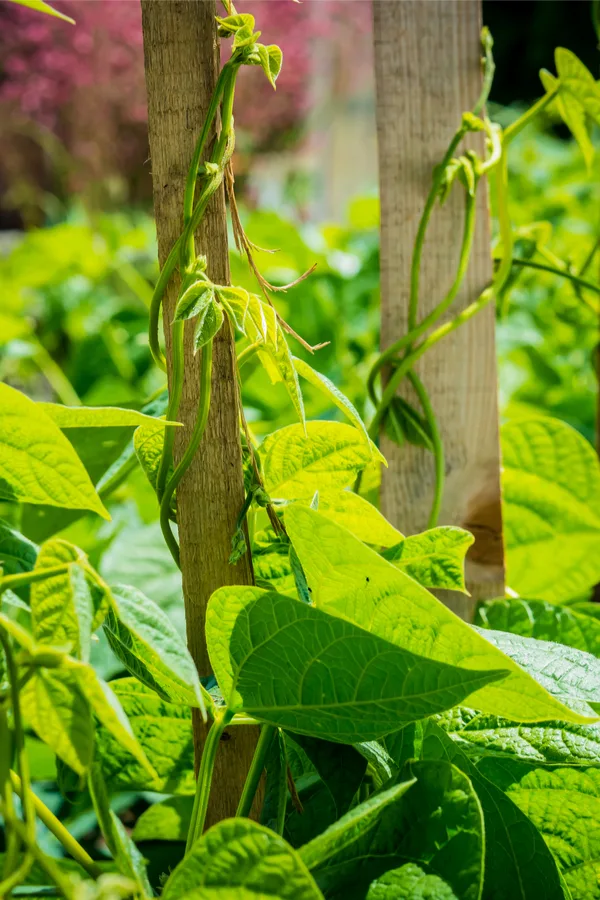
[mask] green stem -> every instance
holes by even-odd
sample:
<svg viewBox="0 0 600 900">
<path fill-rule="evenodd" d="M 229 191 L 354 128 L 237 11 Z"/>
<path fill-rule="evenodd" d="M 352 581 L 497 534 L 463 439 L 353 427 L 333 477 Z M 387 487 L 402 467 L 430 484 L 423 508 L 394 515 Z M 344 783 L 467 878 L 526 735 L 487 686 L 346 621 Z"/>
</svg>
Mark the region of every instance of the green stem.
<svg viewBox="0 0 600 900">
<path fill-rule="evenodd" d="M 10 641 L 6 634 L 0 628 L 0 643 L 5 656 L 10 687 L 14 740 L 14 749 L 17 767 L 20 779 L 25 789 L 22 799 L 22 813 L 29 845 L 35 842 L 36 837 L 35 820 L 35 815 L 31 800 L 29 763 L 25 745 L 24 732 L 20 705 L 19 684 L 19 676 Z"/>
<path fill-rule="evenodd" d="M 464 226 L 457 273 L 448 293 L 435 309 L 430 312 L 423 320 L 406 334 L 392 344 L 378 357 L 369 374 L 367 384 L 370 397 L 376 407 L 378 402 L 375 390 L 376 378 L 381 370 L 396 354 L 416 341 L 446 312 L 453 302 L 464 279 L 468 267 L 475 230 L 476 212 L 475 198 L 467 193 L 466 198 Z"/>
<path fill-rule="evenodd" d="M 175 561 L 179 566 L 179 547 L 171 529 L 170 518 L 170 512 L 171 500 L 176 489 L 197 451 L 205 431 L 210 409 L 212 374 L 213 342 L 212 340 L 201 349 L 200 394 L 196 421 L 193 432 L 187 447 L 179 463 L 165 487 L 161 500 L 160 513 L 160 523 L 163 534 Z"/>
<path fill-rule="evenodd" d="M 62 845 L 67 852 L 92 878 L 97 879 L 102 873 L 102 869 L 89 855 L 52 812 L 47 807 L 37 795 L 30 789 L 31 802 L 37 816 Z M 24 795 L 22 781 L 16 773 L 10 772 L 11 780 L 15 791 L 23 801 Z"/>
<path fill-rule="evenodd" d="M 27 829 L 23 823 L 18 819 L 8 817 L 4 804 L 0 804 L 0 811 L 7 821 L 27 847 L 28 851 L 50 879 L 56 886 L 62 895 L 69 900 L 75 900 L 74 886 L 70 876 L 62 872 L 57 863 L 49 857 L 39 848 L 35 842 L 29 842 Z"/>
<path fill-rule="evenodd" d="M 34 862 L 34 858 L 30 851 L 27 851 L 20 865 L 11 874 L 7 876 L 0 883 L 0 898 L 4 898 L 9 897 L 13 889 L 24 882 Z M 7 822 L 12 821 L 10 812 L 7 817 Z"/>
<path fill-rule="evenodd" d="M 211 785 L 217 753 L 221 736 L 231 717 L 230 712 L 226 712 L 215 718 L 210 728 L 205 741 L 198 776 L 194 805 L 191 818 L 186 847 L 186 855 L 189 853 L 194 843 L 203 832 L 208 806 Z"/>
<path fill-rule="evenodd" d="M 261 729 L 259 737 L 237 809 L 236 813 L 236 817 L 247 817 L 249 816 L 265 765 L 265 761 L 273 740 L 277 731 L 276 727 L 267 725 L 263 725 Z"/>
<path fill-rule="evenodd" d="M 583 276 L 591 264 L 597 252 L 600 247 L 600 237 L 598 237 L 595 242 L 587 256 L 578 273 L 580 277 Z"/>
<path fill-rule="evenodd" d="M 166 372 L 167 368 L 166 361 L 160 346 L 159 333 L 161 307 L 164 294 L 175 269 L 179 256 L 180 239 L 178 239 L 171 250 L 160 272 L 158 280 L 154 289 L 149 311 L 149 346 L 154 361 L 159 368 Z"/>
<path fill-rule="evenodd" d="M 536 116 L 554 100 L 558 93 L 560 87 L 556 87 L 541 98 L 519 118 L 505 129 L 503 135 L 503 143 L 505 148 Z"/>
<path fill-rule="evenodd" d="M 167 410 L 167 420 L 176 421 L 178 415 L 183 386 L 184 362 L 184 321 L 178 320 L 173 323 L 172 328 L 171 353 L 172 368 L 171 375 L 171 385 Z M 165 488 L 167 483 L 169 470 L 172 462 L 173 447 L 175 438 L 175 430 L 171 428 L 165 428 L 164 433 L 163 450 L 157 475 L 156 490 L 159 502 L 162 502 Z"/>
<path fill-rule="evenodd" d="M 81 406 L 81 400 L 65 374 L 46 349 L 39 341 L 36 341 L 36 348 L 33 359 L 57 396 L 61 403 L 70 406 Z"/>
<path fill-rule="evenodd" d="M 6 590 L 15 590 L 21 587 L 44 580 L 57 575 L 65 574 L 69 569 L 69 563 L 37 570 L 5 576 L 0 578 L 0 594 Z"/>
<path fill-rule="evenodd" d="M 428 529 L 434 528 L 437 524 L 440 512 L 443 496 L 445 476 L 445 457 L 443 444 L 437 420 L 428 393 L 415 371 L 409 371 L 408 377 L 416 393 L 429 426 L 435 462 L 435 479 L 434 496 L 428 522 Z"/>
<path fill-rule="evenodd" d="M 550 265 L 529 260 L 525 260 L 517 258 L 512 258 L 512 265 L 525 268 L 529 268 L 546 272 L 568 280 L 577 286 L 592 291 L 600 296 L 600 285 L 593 283 L 574 274 L 565 269 L 561 269 Z M 591 308 L 598 312 L 597 307 L 592 306 Z"/>
<path fill-rule="evenodd" d="M 13 759 L 13 745 L 12 734 L 8 724 L 8 717 L 5 704 L 0 704 L 0 784 L 2 792 L 2 797 L 9 816 L 15 816 L 13 791 L 10 779 L 10 769 Z M 3 872 L 5 882 L 18 866 L 19 842 L 16 835 L 12 829 L 5 829 L 5 854 Z M 4 896 L 1 891 L 0 896 Z"/>
<path fill-rule="evenodd" d="M 441 184 L 445 169 L 452 157 L 456 148 L 466 133 L 467 129 L 465 125 L 461 125 L 448 146 L 446 153 L 440 165 L 435 169 L 432 183 L 419 224 L 416 236 L 411 266 L 408 323 L 409 332 L 417 326 L 417 314 L 419 298 L 419 285 L 421 262 L 426 232 L 435 204 Z"/>
<path fill-rule="evenodd" d="M 238 370 L 242 368 L 243 366 L 250 358 L 259 347 L 264 344 L 264 341 L 260 340 L 250 344 L 241 351 L 238 355 L 236 360 L 237 364 Z"/>
</svg>

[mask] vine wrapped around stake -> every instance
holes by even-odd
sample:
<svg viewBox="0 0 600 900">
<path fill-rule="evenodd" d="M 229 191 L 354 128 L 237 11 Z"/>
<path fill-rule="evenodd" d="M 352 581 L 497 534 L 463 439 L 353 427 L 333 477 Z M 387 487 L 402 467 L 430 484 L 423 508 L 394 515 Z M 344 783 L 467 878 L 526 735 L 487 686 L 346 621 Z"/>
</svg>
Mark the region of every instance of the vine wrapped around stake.
<svg viewBox="0 0 600 900">
<path fill-rule="evenodd" d="M 585 94 L 592 76 L 570 52 L 559 48 L 556 53 L 557 78 L 544 71 L 540 73 L 546 93 L 536 104 L 503 131 L 486 117 L 478 117 L 487 102 L 495 68 L 492 53 L 492 38 L 485 27 L 482 33 L 484 74 L 482 92 L 472 112 L 463 114 L 463 119 L 434 175 L 417 231 L 411 265 L 408 317 L 408 332 L 384 350 L 372 366 L 367 383 L 369 396 L 376 410 L 368 432 L 374 441 L 384 425 L 391 438 L 399 444 L 407 442 L 425 447 L 433 452 L 435 460 L 435 486 L 428 524 L 429 529 L 437 524 L 443 495 L 445 472 L 444 450 L 434 411 L 425 387 L 414 371 L 415 363 L 432 347 L 475 315 L 493 300 L 498 302 L 500 314 L 506 314 L 507 288 L 515 267 L 538 269 L 569 280 L 582 301 L 597 311 L 597 307 L 582 293 L 585 289 L 600 295 L 600 286 L 583 278 L 588 262 L 579 273 L 572 272 L 568 264 L 556 259 L 543 263 L 528 259 L 513 258 L 514 237 L 508 209 L 508 175 L 507 150 L 512 140 L 537 116 L 565 94 L 587 114 L 600 121 L 599 111 Z M 420 269 L 425 238 L 437 199 L 443 204 L 455 182 L 460 182 L 465 190 L 465 207 L 463 235 L 455 278 L 444 298 L 422 320 L 418 321 Z M 493 176 L 493 188 L 499 225 L 499 240 L 502 251 L 493 280 L 478 298 L 451 319 L 434 330 L 429 331 L 450 309 L 464 281 L 469 265 L 475 227 L 475 197 L 478 183 L 483 176 Z M 452 155 L 468 132 L 485 131 L 489 155 L 483 161 L 472 150 L 457 159 Z M 409 380 L 420 404 L 422 415 L 396 393 L 405 378 Z M 573 120 L 559 107 L 566 124 L 572 128 Z M 577 65 L 578 79 L 573 78 L 573 60 Z M 377 379 L 382 379 L 381 394 L 376 391 Z M 360 475 L 354 489 L 360 490 Z M 591 253 L 592 258 L 597 249 L 596 244 Z"/>
</svg>

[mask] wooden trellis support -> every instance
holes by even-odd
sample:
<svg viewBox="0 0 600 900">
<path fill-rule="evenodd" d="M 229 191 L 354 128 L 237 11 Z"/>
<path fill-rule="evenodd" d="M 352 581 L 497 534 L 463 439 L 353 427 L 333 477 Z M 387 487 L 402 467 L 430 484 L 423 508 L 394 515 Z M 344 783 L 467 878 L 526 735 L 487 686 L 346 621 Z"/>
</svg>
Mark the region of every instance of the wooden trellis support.
<svg viewBox="0 0 600 900">
<path fill-rule="evenodd" d="M 411 255 L 418 223 L 431 182 L 433 167 L 441 160 L 463 112 L 471 108 L 481 92 L 481 0 L 374 0 L 374 28 L 381 207 L 381 267 L 382 317 L 381 340 L 383 349 L 406 333 Z M 416 368 L 430 395 L 446 449 L 446 486 L 439 524 L 458 525 L 471 530 L 477 539 L 468 557 L 467 578 L 474 600 L 504 593 L 494 309 L 492 304 L 445 339 L 423 357 Z M 382 511 L 405 534 L 425 530 L 433 493 L 434 471 L 431 453 L 414 447 L 399 447 L 382 435 L 382 451 L 390 464 L 382 479 Z M 457 190 L 442 208 L 437 207 L 427 237 L 421 273 L 419 319 L 425 316 L 444 296 L 456 271 L 463 220 L 463 199 Z M 478 189 L 476 234 L 469 271 L 453 311 L 466 307 L 490 283 L 492 274 L 487 184 L 481 183 Z M 447 601 L 461 616 L 470 617 L 474 601 L 454 594 Z"/>
</svg>

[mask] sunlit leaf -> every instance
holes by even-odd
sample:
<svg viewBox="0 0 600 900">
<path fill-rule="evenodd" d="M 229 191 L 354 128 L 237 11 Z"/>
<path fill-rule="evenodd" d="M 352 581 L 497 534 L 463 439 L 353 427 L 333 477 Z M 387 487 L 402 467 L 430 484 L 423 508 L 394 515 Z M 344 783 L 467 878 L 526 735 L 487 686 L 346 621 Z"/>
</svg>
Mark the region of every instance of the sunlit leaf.
<svg viewBox="0 0 600 900">
<path fill-rule="evenodd" d="M 448 589 L 466 592 L 464 576 L 464 562 L 466 553 L 475 540 L 470 533 L 457 527 L 444 526 L 431 529 L 421 534 L 408 536 L 399 543 L 385 551 L 382 555 L 424 587 L 435 589 Z"/>
</svg>

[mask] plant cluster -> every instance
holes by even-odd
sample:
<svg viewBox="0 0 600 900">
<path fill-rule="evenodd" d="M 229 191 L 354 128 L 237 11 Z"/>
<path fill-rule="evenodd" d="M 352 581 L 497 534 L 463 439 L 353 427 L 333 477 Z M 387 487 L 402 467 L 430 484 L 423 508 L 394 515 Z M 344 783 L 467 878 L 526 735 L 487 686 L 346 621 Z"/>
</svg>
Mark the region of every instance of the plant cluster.
<svg viewBox="0 0 600 900">
<path fill-rule="evenodd" d="M 580 434 L 550 417 L 511 422 L 504 429 L 504 492 L 510 596 L 481 604 L 475 626 L 458 619 L 431 592 L 437 589 L 465 591 L 463 563 L 473 536 L 459 528 L 439 527 L 405 538 L 351 485 L 384 462 L 355 408 L 328 379 L 291 354 L 287 341 L 294 332 L 270 302 L 271 287 L 255 267 L 254 250 L 237 217 L 231 169 L 233 88 L 241 66 L 258 65 L 273 84 L 282 65 L 279 47 L 260 44 L 253 17 L 230 10 L 218 21 L 221 34 L 233 42 L 192 160 L 185 195 L 183 230 L 159 278 L 151 305 L 150 345 L 158 366 L 164 366 L 158 331 L 160 305 L 167 282 L 178 268 L 182 281 L 172 328 L 173 378 L 169 398 L 163 392 L 142 411 L 34 402 L 12 387 L 0 384 L 0 494 L 22 523 L 33 508 L 46 518 L 49 537 L 39 545 L 13 523 L 0 524 L 0 811 L 4 825 L 0 897 L 28 888 L 77 900 L 162 897 L 166 900 L 301 900 L 331 898 L 476 900 L 498 898 L 586 900 L 599 895 L 597 815 L 600 795 L 600 623 L 588 593 L 600 579 L 600 469 L 595 454 Z M 241 414 L 247 496 L 239 521 L 247 520 L 257 586 L 221 587 L 209 600 L 205 635 L 214 677 L 201 681 L 183 640 L 158 604 L 130 585 L 109 582 L 85 553 L 65 537 L 64 514 L 109 516 L 102 499 L 140 464 L 160 502 L 161 529 L 176 561 L 177 487 L 202 437 L 210 401 L 211 345 L 220 328 L 232 326 L 241 334 L 238 368 L 252 357 L 285 386 L 300 420 L 269 435 L 258 447 Z M 193 236 L 211 195 L 225 180 L 235 232 L 263 294 L 210 282 L 206 260 L 195 252 Z M 56 756 L 60 789 L 66 797 L 86 791 L 111 859 L 94 859 L 32 787 L 28 741 L 32 732 Z M 250 722 L 260 726 L 260 736 L 235 817 L 204 830 L 216 759 L 224 731 Z M 181 383 L 183 321 L 193 318 L 202 378 L 196 428 L 179 465 L 172 467 L 172 449 Z M 488 121 L 467 113 L 460 132 L 483 127 L 493 147 L 486 162 L 469 155 L 453 162 L 455 142 L 434 177 L 433 206 L 441 184 L 463 179 L 469 209 L 475 181 L 490 164 L 500 165 L 506 140 Z M 573 109 L 600 102 L 600 89 L 564 54 L 552 100 L 569 98 Z M 349 422 L 305 421 L 299 376 L 326 394 Z M 124 790 L 166 795 L 139 817 L 130 835 L 110 799 Z M 512 230 L 502 225 L 503 255 L 494 283 L 476 307 L 502 294 L 513 269 Z M 92 663 L 94 640 L 101 635 L 128 676 L 106 680 Z M 99 475 L 86 453 L 109 433 L 123 443 L 119 457 Z M 196 780 L 191 741 L 193 709 L 211 722 Z M 417 324 L 393 377 L 410 370 L 425 330 Z M 49 854 L 37 838 L 41 826 L 64 848 L 63 859 Z M 265 795 L 258 822 L 247 818 L 265 771 Z M 149 864 L 161 843 L 169 846 L 168 860 L 157 874 Z M 232 559 L 248 551 L 241 527 L 232 538 Z M 219 109 L 221 127 L 209 151 L 209 135 Z M 576 284 L 582 277 L 557 266 L 557 274 Z"/>
</svg>

